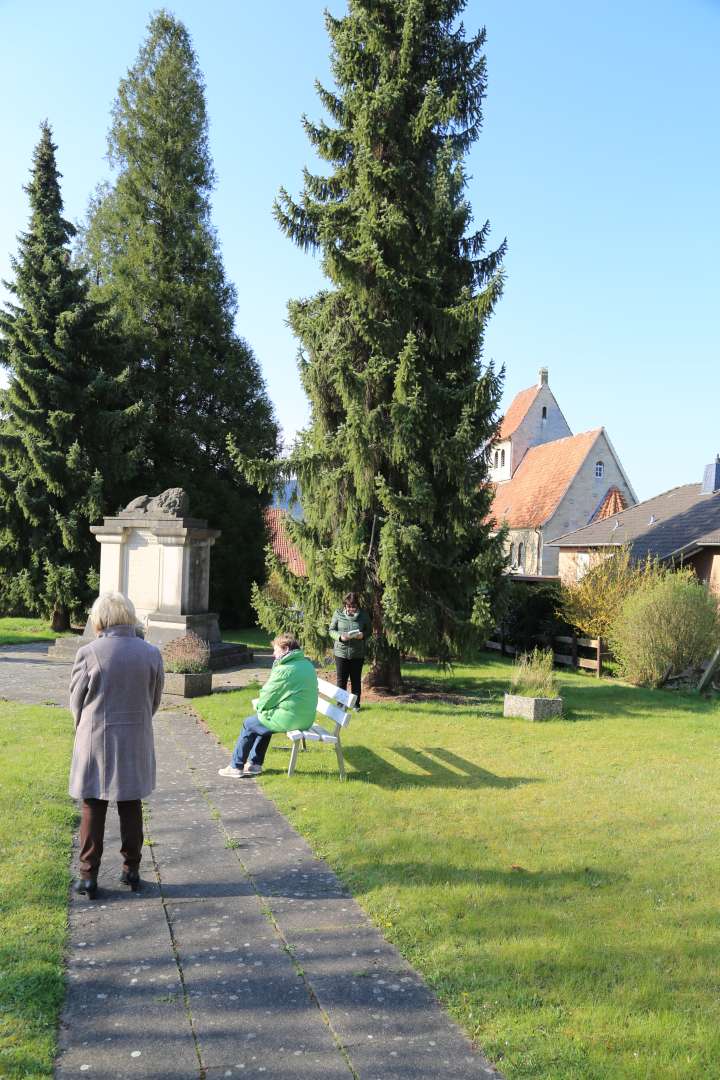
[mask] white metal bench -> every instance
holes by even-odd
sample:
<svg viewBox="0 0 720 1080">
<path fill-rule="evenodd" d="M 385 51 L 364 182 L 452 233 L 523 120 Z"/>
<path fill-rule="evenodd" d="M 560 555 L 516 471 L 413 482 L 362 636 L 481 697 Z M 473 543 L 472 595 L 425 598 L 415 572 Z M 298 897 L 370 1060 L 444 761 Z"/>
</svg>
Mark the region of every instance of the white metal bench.
<svg viewBox="0 0 720 1080">
<path fill-rule="evenodd" d="M 318 679 L 318 687 L 319 695 L 317 711 L 324 719 L 335 725 L 332 731 L 317 721 L 307 731 L 291 730 L 286 733 L 293 745 L 288 770 L 288 777 L 292 775 L 296 767 L 300 747 L 306 751 L 306 741 L 313 741 L 334 746 L 341 780 L 345 780 L 345 769 L 341 741 L 341 732 L 350 722 L 350 712 L 358 702 L 356 696 L 322 679 Z M 257 707 L 257 698 L 252 705 Z"/>
<path fill-rule="evenodd" d="M 312 727 L 303 731 L 293 730 L 286 732 L 287 737 L 293 742 L 288 771 L 289 778 L 295 770 L 300 748 L 306 751 L 306 740 L 333 745 L 336 752 L 340 779 L 345 780 L 345 769 L 341 741 L 341 730 L 348 725 L 351 718 L 350 714 L 357 702 L 357 696 L 344 690 L 318 677 L 318 688 L 319 694 L 317 711 L 325 719 L 334 724 L 334 729 L 330 730 L 321 723 L 315 722 Z M 253 707 L 257 708 L 258 699 L 253 699 Z"/>
<path fill-rule="evenodd" d="M 336 753 L 340 779 L 345 780 L 345 769 L 341 741 L 341 732 L 350 722 L 350 712 L 358 701 L 356 696 L 326 681 L 318 678 L 319 697 L 317 711 L 324 719 L 331 722 L 334 726 L 332 731 L 318 722 L 314 723 L 311 728 L 304 731 L 294 730 L 286 733 L 293 743 L 288 770 L 288 777 L 292 775 L 295 769 L 300 748 L 306 749 L 306 740 L 333 745 Z"/>
</svg>

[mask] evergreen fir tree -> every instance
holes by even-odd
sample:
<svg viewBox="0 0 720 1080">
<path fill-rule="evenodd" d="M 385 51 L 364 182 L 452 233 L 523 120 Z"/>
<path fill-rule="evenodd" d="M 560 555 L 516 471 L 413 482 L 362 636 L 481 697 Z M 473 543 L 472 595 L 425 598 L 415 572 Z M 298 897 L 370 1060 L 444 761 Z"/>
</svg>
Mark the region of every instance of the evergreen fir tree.
<svg viewBox="0 0 720 1080">
<path fill-rule="evenodd" d="M 62 217 L 63 207 L 51 128 L 44 122 L 34 156 L 31 180 L 26 188 L 32 209 L 29 230 L 19 238 L 19 255 L 11 261 L 15 280 L 5 283 L 13 299 L 0 314 L 0 356 L 9 376 L 9 385 L 0 394 L 0 601 L 5 609 L 52 615 L 54 629 L 66 629 L 71 612 L 79 614 L 95 583 L 91 572 L 98 559 L 97 545 L 88 527 L 102 516 L 109 499 L 117 497 L 143 451 L 136 434 L 144 409 L 131 403 L 125 386 L 128 374 L 120 368 L 122 353 L 103 306 L 89 300 L 85 271 L 70 264 L 70 241 L 76 229 Z"/>
<path fill-rule="evenodd" d="M 210 193 L 215 179 L 210 155 L 203 80 L 187 29 L 166 10 L 151 18 L 146 40 L 135 63 L 120 84 L 108 140 L 110 162 L 118 169 L 115 183 L 95 198 L 82 242 L 83 255 L 91 265 L 99 293 L 116 312 L 135 356 L 133 384 L 137 394 L 154 405 L 155 419 L 145 436 L 148 451 L 143 487 L 152 494 L 172 485 L 187 489 L 192 513 L 206 517 L 224 533 L 213 555 L 213 603 L 237 617 L 249 610 L 250 581 L 264 575 L 262 510 L 266 500 L 237 475 L 227 449 L 227 434 L 234 432 L 247 452 L 262 458 L 276 453 L 277 429 L 260 370 L 249 346 L 235 333 L 236 295 L 225 274 L 210 214 Z"/>
<path fill-rule="evenodd" d="M 326 15 L 336 89 L 316 88 L 332 123 L 303 121 L 311 144 L 331 169 L 324 177 L 305 172 L 303 196 L 297 202 L 283 189 L 275 209 L 280 226 L 297 245 L 320 253 L 330 288 L 289 305 L 290 323 L 301 344 L 300 373 L 311 404 L 311 422 L 280 471 L 298 476 L 305 520 L 287 525 L 304 558 L 309 576 L 301 580 L 273 565 L 292 601 L 285 612 L 270 593 L 255 595 L 264 624 L 277 626 L 299 608 L 304 616 L 295 622 L 309 648 L 321 649 L 330 612 L 348 588 L 362 592 L 373 621 L 374 666 L 368 681 L 391 687 L 399 685 L 401 650 L 448 660 L 480 639 L 490 617 L 491 595 L 504 561 L 499 538 L 492 536 L 487 517 L 491 501 L 485 448 L 494 434 L 501 377 L 480 359 L 485 325 L 501 292 L 503 245 L 486 252 L 489 226 L 471 233 L 463 158 L 479 133 L 486 80 L 483 31 L 468 39 L 458 21 L 465 0 L 349 0 L 349 14 L 338 19 Z M 263 469 L 237 455 L 245 474 L 277 482 L 278 470 Z"/>
</svg>

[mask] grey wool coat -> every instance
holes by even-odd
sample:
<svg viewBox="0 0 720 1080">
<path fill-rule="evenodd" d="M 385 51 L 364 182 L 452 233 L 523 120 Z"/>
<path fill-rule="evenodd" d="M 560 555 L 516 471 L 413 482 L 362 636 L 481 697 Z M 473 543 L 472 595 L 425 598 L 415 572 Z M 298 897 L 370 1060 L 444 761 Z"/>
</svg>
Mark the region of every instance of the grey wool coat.
<svg viewBox="0 0 720 1080">
<path fill-rule="evenodd" d="M 72 797 L 123 801 L 146 798 L 155 787 L 156 772 L 152 718 L 160 703 L 164 679 L 162 658 L 159 650 L 136 636 L 134 626 L 117 625 L 108 628 L 93 642 L 79 649 L 71 675 L 70 688 L 70 706 L 76 729 L 70 776 L 69 792 Z"/>
</svg>

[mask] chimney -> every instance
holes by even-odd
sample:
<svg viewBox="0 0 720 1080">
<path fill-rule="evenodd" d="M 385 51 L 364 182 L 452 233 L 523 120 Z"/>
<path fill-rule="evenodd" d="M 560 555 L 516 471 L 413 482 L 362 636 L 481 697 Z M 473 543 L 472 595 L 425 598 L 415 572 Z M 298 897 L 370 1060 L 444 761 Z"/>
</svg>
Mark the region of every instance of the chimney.
<svg viewBox="0 0 720 1080">
<path fill-rule="evenodd" d="M 715 462 L 705 467 L 701 491 L 702 494 L 711 494 L 720 490 L 720 455 L 716 455 Z"/>
<path fill-rule="evenodd" d="M 548 385 L 548 368 L 544 367 L 539 369 L 539 385 Z"/>
</svg>

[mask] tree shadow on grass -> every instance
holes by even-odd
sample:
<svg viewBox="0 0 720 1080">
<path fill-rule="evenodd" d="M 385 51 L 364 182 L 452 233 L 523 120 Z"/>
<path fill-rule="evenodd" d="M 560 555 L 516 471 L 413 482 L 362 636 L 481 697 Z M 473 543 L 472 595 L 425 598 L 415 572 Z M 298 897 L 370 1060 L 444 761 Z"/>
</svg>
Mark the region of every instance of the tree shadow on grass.
<svg viewBox="0 0 720 1080">
<path fill-rule="evenodd" d="M 709 715 L 718 709 L 718 705 L 697 695 L 675 693 L 670 691 L 646 689 L 605 681 L 589 681 L 585 687 L 578 676 L 578 681 L 560 686 L 566 718 L 576 722 L 589 721 L 612 720 L 620 718 L 646 720 L 657 712 L 680 712 L 684 714 Z"/>
<path fill-rule="evenodd" d="M 428 855 L 427 861 L 398 859 L 396 850 L 383 857 L 374 850 L 370 860 L 354 863 L 352 870 L 346 877 L 353 893 L 357 896 L 380 886 L 430 886 L 440 882 L 447 887 L 486 886 L 506 892 L 504 903 L 517 904 L 508 922 L 526 926 L 528 933 L 544 934 L 544 929 L 537 925 L 537 912 L 527 909 L 524 894 L 530 891 L 544 891 L 547 906 L 542 913 L 546 919 L 554 917 L 550 904 L 558 903 L 564 906 L 571 896 L 621 885 L 627 879 L 627 875 L 604 866 L 594 866 L 561 869 L 531 869 L 521 866 L 452 866 L 436 851 Z M 562 920 L 563 914 L 557 911 L 558 918 Z"/>
<path fill-rule="evenodd" d="M 394 753 L 404 758 L 416 768 L 423 769 L 422 773 L 406 772 L 398 768 L 366 747 L 352 746 L 344 748 L 344 756 L 356 771 L 348 774 L 348 779 L 369 782 L 379 787 L 392 789 L 433 787 L 450 788 L 492 788 L 509 789 L 531 783 L 543 782 L 538 778 L 498 776 L 442 748 L 431 748 L 419 749 L 395 746 L 388 748 Z"/>
</svg>

